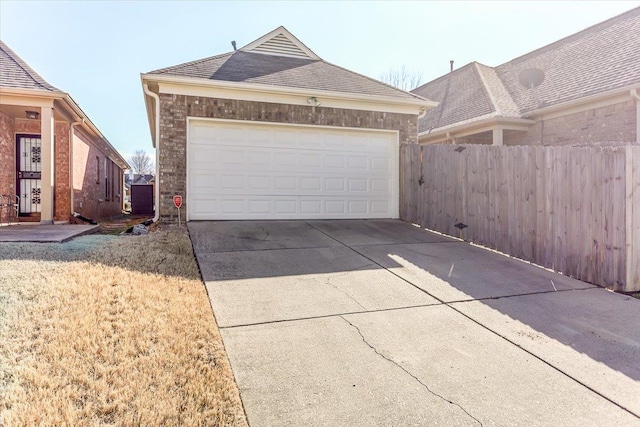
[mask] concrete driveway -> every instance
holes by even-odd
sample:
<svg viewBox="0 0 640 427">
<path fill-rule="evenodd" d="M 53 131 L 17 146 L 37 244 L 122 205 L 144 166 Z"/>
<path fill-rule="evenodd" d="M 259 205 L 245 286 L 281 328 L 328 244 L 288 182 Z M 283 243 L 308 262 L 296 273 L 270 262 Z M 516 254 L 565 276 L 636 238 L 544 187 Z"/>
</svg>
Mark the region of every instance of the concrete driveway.
<svg viewBox="0 0 640 427">
<path fill-rule="evenodd" d="M 399 425 L 640 425 L 640 300 L 616 294 L 522 262 L 394 220 L 290 221 L 189 222 L 189 232 L 251 426 L 294 425 L 316 426 Z"/>
</svg>

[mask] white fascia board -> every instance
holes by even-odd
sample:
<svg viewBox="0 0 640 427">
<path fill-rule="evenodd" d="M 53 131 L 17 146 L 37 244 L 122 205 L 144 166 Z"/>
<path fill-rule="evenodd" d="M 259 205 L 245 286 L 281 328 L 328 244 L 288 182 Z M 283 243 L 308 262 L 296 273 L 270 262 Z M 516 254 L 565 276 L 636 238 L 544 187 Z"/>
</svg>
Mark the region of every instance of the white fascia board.
<svg viewBox="0 0 640 427">
<path fill-rule="evenodd" d="M 455 137 L 459 137 L 471 135 L 499 128 L 507 130 L 514 130 L 525 131 L 536 122 L 535 120 L 518 118 L 502 117 L 491 117 L 458 125 L 453 125 L 441 128 L 434 132 L 430 132 L 426 131 L 418 134 L 419 142 L 425 142 L 445 140 Z"/>
<path fill-rule="evenodd" d="M 145 82 L 143 73 L 141 75 L 141 84 L 143 96 L 145 107 L 147 114 L 147 119 L 150 131 L 152 143 L 152 147 L 156 148 L 156 138 L 155 123 L 156 117 L 154 104 L 150 100 L 150 96 L 144 92 L 144 88 Z M 150 92 L 152 90 L 149 88 Z"/>
<path fill-rule="evenodd" d="M 63 98 L 66 94 L 61 92 L 55 92 L 23 89 L 2 87 L 0 90 L 0 104 L 7 105 L 13 105 L 31 107 L 53 107 L 53 102 L 54 100 Z"/>
<path fill-rule="evenodd" d="M 309 105 L 307 101 L 310 97 L 315 97 L 320 102 L 320 106 L 324 107 L 411 114 L 420 114 L 423 110 L 435 107 L 437 103 L 431 101 L 416 99 L 401 100 L 387 97 L 310 89 L 280 87 L 270 85 L 206 80 L 198 78 L 152 75 L 142 75 L 143 82 L 153 82 L 159 85 L 161 93 L 243 100 L 251 101 L 281 103 L 299 105 Z"/>
</svg>

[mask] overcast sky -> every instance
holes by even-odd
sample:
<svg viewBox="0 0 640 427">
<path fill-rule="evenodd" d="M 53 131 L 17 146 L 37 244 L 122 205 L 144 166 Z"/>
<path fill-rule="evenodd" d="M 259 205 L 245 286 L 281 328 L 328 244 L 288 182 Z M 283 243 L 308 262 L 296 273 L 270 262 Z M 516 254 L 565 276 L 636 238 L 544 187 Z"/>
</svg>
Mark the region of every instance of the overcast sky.
<svg viewBox="0 0 640 427">
<path fill-rule="evenodd" d="M 449 60 L 455 60 L 456 68 L 473 61 L 495 66 L 640 5 L 640 1 L 606 2 L 350 2 L 195 2 L 177 1 L 137 2 L 131 1 L 41 2 L 0 0 L 0 38 L 51 84 L 70 94 L 126 159 L 137 149 L 144 149 L 152 154 L 151 140 L 143 102 L 140 73 L 230 51 L 234 39 L 240 48 L 282 24 L 322 59 L 377 79 L 388 69 L 404 65 L 410 70 L 422 73 L 424 83 L 449 71 Z"/>
</svg>

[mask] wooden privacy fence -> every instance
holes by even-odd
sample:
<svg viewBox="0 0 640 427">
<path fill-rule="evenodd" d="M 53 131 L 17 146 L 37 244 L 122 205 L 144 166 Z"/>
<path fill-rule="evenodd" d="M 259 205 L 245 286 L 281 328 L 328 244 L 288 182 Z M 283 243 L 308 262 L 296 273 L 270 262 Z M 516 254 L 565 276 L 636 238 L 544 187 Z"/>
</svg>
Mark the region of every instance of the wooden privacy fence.
<svg viewBox="0 0 640 427">
<path fill-rule="evenodd" d="M 401 218 L 428 228 L 492 248 L 515 257 L 530 261 L 584 281 L 627 292 L 640 290 L 640 146 L 594 147 L 483 146 L 427 145 L 403 145 L 401 149 Z"/>
</svg>

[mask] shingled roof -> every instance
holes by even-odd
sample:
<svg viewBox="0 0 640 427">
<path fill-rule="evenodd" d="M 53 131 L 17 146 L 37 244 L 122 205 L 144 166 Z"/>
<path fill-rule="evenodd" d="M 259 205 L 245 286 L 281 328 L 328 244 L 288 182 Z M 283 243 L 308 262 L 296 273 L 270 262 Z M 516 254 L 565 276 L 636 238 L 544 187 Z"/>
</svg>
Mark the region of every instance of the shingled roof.
<svg viewBox="0 0 640 427">
<path fill-rule="evenodd" d="M 261 38 L 239 50 L 157 70 L 146 73 L 204 79 L 216 81 L 237 82 L 314 90 L 361 94 L 391 98 L 424 101 L 421 97 L 324 61 L 303 45 L 282 27 L 269 34 L 274 33 L 272 37 L 265 39 Z"/>
<path fill-rule="evenodd" d="M 47 82 L 3 42 L 0 39 L 0 87 L 42 90 L 55 92 L 59 92 L 59 90 Z"/>
<path fill-rule="evenodd" d="M 640 83 L 640 8 L 634 9 L 493 68 L 474 62 L 417 88 L 411 92 L 441 103 L 436 109 L 429 111 L 420 121 L 419 132 L 435 131 L 456 124 L 492 117 L 525 117 L 536 110 Z M 533 89 L 523 86 L 519 80 L 520 74 L 526 69 L 538 69 L 545 73 L 543 82 Z"/>
</svg>

